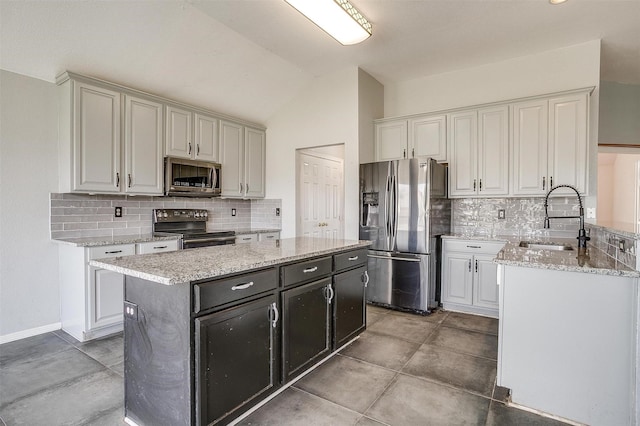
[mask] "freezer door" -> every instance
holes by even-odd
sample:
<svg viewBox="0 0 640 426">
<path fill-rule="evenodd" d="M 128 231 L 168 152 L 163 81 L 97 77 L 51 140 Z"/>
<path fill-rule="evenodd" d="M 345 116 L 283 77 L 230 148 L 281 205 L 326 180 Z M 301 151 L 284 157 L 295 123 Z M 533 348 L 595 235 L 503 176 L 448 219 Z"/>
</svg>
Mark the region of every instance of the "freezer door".
<svg viewBox="0 0 640 426">
<path fill-rule="evenodd" d="M 392 177 L 391 194 L 396 203 L 393 209 L 392 226 L 393 239 L 395 243 L 391 250 L 400 252 L 419 253 L 429 254 L 430 222 L 429 218 L 430 208 L 430 182 L 431 164 L 435 161 L 428 158 L 416 158 L 398 161 L 394 176 Z"/>
<path fill-rule="evenodd" d="M 389 306 L 419 311 L 427 311 L 437 305 L 435 301 L 435 292 L 430 283 L 434 281 L 431 276 L 431 256 L 375 251 L 368 251 L 368 273 L 370 277 L 366 295 L 367 301 Z"/>
<path fill-rule="evenodd" d="M 392 204 L 390 187 L 392 182 L 391 178 L 394 168 L 394 162 L 379 162 L 360 165 L 360 226 L 359 239 L 372 241 L 372 249 L 379 250 L 392 250 L 391 215 L 390 207 Z"/>
</svg>

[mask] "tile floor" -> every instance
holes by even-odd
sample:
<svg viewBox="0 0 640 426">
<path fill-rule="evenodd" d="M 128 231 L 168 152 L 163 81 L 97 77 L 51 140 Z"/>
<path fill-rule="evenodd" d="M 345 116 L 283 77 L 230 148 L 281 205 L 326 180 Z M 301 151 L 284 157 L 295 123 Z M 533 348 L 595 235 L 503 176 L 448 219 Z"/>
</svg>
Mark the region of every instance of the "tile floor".
<svg viewBox="0 0 640 426">
<path fill-rule="evenodd" d="M 503 390 L 495 387 L 497 344 L 497 320 L 469 315 L 439 311 L 430 316 L 424 317 L 368 306 L 368 329 L 358 340 L 242 421 L 241 425 L 463 425 L 557 425 L 561 423 L 508 407 L 502 401 L 505 396 Z M 0 418 L 3 425 L 123 425 L 123 338 L 119 335 L 81 344 L 65 333 L 60 331 L 0 345 Z"/>
</svg>

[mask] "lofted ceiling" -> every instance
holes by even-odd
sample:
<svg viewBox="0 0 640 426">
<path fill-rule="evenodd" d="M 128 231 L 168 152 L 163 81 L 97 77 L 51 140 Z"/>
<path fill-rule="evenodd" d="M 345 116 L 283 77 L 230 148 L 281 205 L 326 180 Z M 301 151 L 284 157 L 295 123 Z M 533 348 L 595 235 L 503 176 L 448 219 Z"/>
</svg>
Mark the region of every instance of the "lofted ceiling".
<svg viewBox="0 0 640 426">
<path fill-rule="evenodd" d="M 79 1 L 64 0 L 22 1 L 0 0 L 0 68 L 52 82 L 59 73 L 68 70 L 105 79 L 257 122 L 264 123 L 313 78 L 350 66 L 359 66 L 385 85 L 421 77 L 486 64 L 598 39 L 602 40 L 601 79 L 640 85 L 640 0 L 571 0 L 555 6 L 544 0 L 351 0 L 373 24 L 373 37 L 358 45 L 341 46 L 282 0 L 147 0 Z"/>
</svg>

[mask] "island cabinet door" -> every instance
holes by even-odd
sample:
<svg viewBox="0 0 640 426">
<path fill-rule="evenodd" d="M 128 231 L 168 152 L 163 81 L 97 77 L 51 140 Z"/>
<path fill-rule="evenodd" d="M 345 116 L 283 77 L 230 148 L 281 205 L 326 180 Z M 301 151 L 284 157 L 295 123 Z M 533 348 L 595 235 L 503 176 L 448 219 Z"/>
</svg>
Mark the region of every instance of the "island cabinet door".
<svg viewBox="0 0 640 426">
<path fill-rule="evenodd" d="M 284 381 L 288 381 L 306 370 L 331 351 L 330 326 L 330 302 L 334 294 L 331 284 L 331 278 L 326 278 L 282 292 L 283 334 L 283 375 Z"/>
<path fill-rule="evenodd" d="M 366 273 L 366 267 L 365 266 L 346 272 L 338 274 L 334 276 L 334 316 L 333 320 L 334 332 L 334 349 L 339 348 L 365 329 L 365 284 L 368 280 Z"/>
<path fill-rule="evenodd" d="M 279 318 L 276 295 L 272 295 L 215 313 L 195 319 L 196 368 L 195 372 L 196 388 L 196 415 L 198 425 L 225 424 L 248 409 L 276 388 L 278 384 L 278 344 Z"/>
</svg>

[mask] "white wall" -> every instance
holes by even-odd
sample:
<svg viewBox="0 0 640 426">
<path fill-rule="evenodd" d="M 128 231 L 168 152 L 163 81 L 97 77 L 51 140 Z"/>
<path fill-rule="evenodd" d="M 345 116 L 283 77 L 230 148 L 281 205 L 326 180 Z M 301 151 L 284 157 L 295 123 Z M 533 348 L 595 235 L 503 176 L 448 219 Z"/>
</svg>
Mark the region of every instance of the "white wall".
<svg viewBox="0 0 640 426">
<path fill-rule="evenodd" d="M 613 221 L 617 223 L 631 224 L 635 223 L 636 175 L 636 164 L 640 159 L 640 155 L 618 154 L 613 167 L 613 180 L 615 183 L 613 186 Z"/>
<path fill-rule="evenodd" d="M 384 86 L 374 78 L 363 70 L 358 69 L 358 109 L 359 143 L 360 147 L 359 152 L 359 161 L 361 164 L 375 161 L 374 142 L 374 132 L 373 119 L 384 118 Z"/>
<path fill-rule="evenodd" d="M 600 90 L 599 133 L 599 142 L 605 144 L 630 144 L 640 145 L 640 85 L 623 84 L 614 82 L 602 81 Z"/>
<path fill-rule="evenodd" d="M 597 219 L 602 223 L 611 223 L 613 220 L 613 201 L 614 179 L 613 170 L 617 154 L 605 153 L 598 153 L 598 188 L 597 211 Z"/>
<path fill-rule="evenodd" d="M 43 81 L 0 70 L 0 341 L 13 340 L 23 332 L 34 329 L 31 334 L 59 328 L 58 250 L 56 244 L 49 240 L 49 192 L 57 192 L 58 180 L 57 153 L 57 106 L 56 85 Z"/>
<path fill-rule="evenodd" d="M 336 144 L 344 144 L 345 171 L 345 239 L 358 239 L 358 150 L 358 68 L 349 68 L 315 80 L 267 122 L 266 179 L 267 198 L 282 198 L 282 238 L 296 236 L 295 199 L 295 184 L 296 180 L 295 159 L 295 149 Z"/>
</svg>

